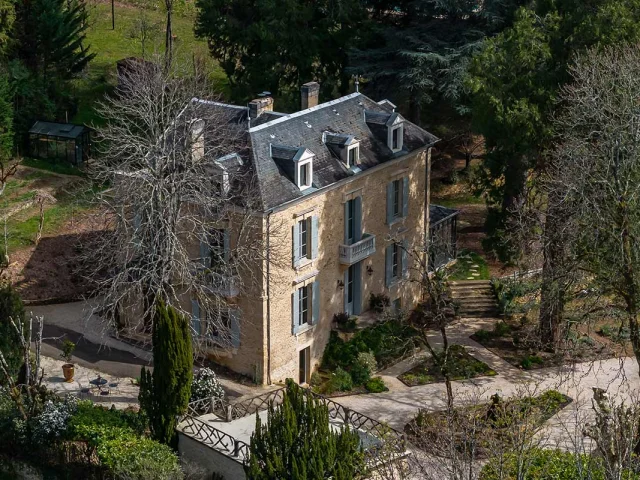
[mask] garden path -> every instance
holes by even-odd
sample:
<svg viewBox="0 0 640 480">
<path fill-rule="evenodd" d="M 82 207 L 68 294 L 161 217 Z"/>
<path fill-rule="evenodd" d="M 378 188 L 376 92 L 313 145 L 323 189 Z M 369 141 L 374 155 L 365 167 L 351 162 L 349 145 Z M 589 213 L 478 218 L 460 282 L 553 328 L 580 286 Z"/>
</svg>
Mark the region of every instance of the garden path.
<svg viewBox="0 0 640 480">
<path fill-rule="evenodd" d="M 468 346 L 471 354 L 498 372 L 495 377 L 479 377 L 472 379 L 452 382 L 456 401 L 459 405 L 489 401 L 491 395 L 497 392 L 504 398 L 521 394 L 533 394 L 553 388 L 573 398 L 575 402 L 547 422 L 545 433 L 555 444 L 561 445 L 571 438 L 568 431 L 575 425 L 577 416 L 589 416 L 591 407 L 592 387 L 607 389 L 611 396 L 619 395 L 624 398 L 628 398 L 632 389 L 640 387 L 637 362 L 632 358 L 612 359 L 525 371 L 514 367 L 469 338 L 471 334 L 480 328 L 486 328 L 498 320 L 484 319 L 464 319 L 448 328 L 449 342 Z M 395 376 L 409 368 L 420 360 L 415 358 L 407 360 L 379 373 L 391 389 L 387 392 L 375 394 L 340 396 L 339 403 L 356 411 L 363 413 L 402 431 L 404 427 L 416 414 L 419 409 L 424 408 L 434 411 L 444 409 L 446 405 L 446 394 L 444 382 L 412 387 L 397 386 Z M 439 342 L 439 335 L 433 334 L 434 344 Z"/>
</svg>

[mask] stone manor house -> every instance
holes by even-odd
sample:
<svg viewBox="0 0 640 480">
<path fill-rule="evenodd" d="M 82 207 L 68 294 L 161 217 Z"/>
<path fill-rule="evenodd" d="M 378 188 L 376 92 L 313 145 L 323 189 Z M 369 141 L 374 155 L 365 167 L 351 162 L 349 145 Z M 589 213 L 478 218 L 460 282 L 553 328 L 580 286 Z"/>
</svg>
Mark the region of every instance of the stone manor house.
<svg viewBox="0 0 640 480">
<path fill-rule="evenodd" d="M 370 294 L 386 294 L 395 308 L 411 308 L 420 298 L 420 287 L 413 279 L 405 248 L 421 244 L 427 224 L 427 162 L 437 138 L 401 116 L 389 100 L 377 102 L 358 92 L 324 103 L 318 103 L 319 83 L 311 82 L 301 86 L 301 111 L 288 114 L 275 112 L 272 97 L 262 96 L 243 107 L 215 102 L 215 108 L 223 108 L 242 128 L 246 149 L 233 160 L 250 162 L 254 171 L 265 221 L 284 226 L 285 235 L 271 239 L 272 255 L 283 261 L 258 265 L 263 282 L 251 291 L 241 292 L 229 287 L 225 293 L 230 309 L 231 348 L 210 348 L 205 353 L 215 361 L 260 383 L 273 383 L 289 378 L 305 384 L 321 359 L 330 335 L 334 314 L 368 315 Z M 430 206 L 430 236 L 444 247 L 432 254 L 431 265 L 441 266 L 455 256 L 457 212 L 443 207 Z M 198 298 L 185 299 L 185 310 L 191 311 L 193 331 L 205 337 L 209 331 Z M 233 248 L 233 232 L 224 232 L 224 248 Z M 229 162 L 228 155 L 220 163 Z"/>
</svg>

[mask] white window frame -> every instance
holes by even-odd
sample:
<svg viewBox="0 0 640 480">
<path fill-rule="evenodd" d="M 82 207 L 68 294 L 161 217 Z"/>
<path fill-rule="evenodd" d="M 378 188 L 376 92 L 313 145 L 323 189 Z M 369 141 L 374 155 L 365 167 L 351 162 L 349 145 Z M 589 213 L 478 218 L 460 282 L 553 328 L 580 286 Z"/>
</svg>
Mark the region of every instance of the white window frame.
<svg viewBox="0 0 640 480">
<path fill-rule="evenodd" d="M 391 150 L 395 153 L 401 151 L 403 147 L 403 134 L 404 126 L 401 122 L 401 124 L 393 126 L 389 128 L 388 141 L 388 145 Z M 398 143 L 396 148 L 394 148 L 393 143 L 393 138 L 396 131 L 398 132 Z"/>
<path fill-rule="evenodd" d="M 393 184 L 393 200 L 392 198 L 393 218 L 398 219 L 403 216 L 403 194 L 404 196 L 403 187 L 403 178 L 392 180 Z"/>
<path fill-rule="evenodd" d="M 311 255 L 310 254 L 310 241 L 311 227 L 309 218 L 304 218 L 298 222 L 298 236 L 299 234 L 298 245 L 299 250 L 298 253 L 298 258 L 303 259 L 309 259 Z"/>
<path fill-rule="evenodd" d="M 301 191 L 306 189 L 311 188 L 313 181 L 313 166 L 312 157 L 307 160 L 303 161 L 297 163 L 296 168 L 296 183 L 298 187 Z M 303 168 L 307 169 L 307 183 L 303 184 L 302 181 L 302 174 Z"/>
<path fill-rule="evenodd" d="M 355 145 L 348 147 L 347 151 L 346 162 L 348 168 L 358 165 L 359 161 L 359 144 L 355 144 Z M 354 155 L 354 161 L 352 164 L 351 159 L 351 152 L 355 152 Z"/>
<path fill-rule="evenodd" d="M 394 242 L 392 250 L 392 258 L 391 262 L 392 270 L 391 278 L 394 280 L 400 279 L 403 266 L 402 265 L 402 251 L 400 245 Z"/>
<path fill-rule="evenodd" d="M 298 288 L 298 300 L 299 304 L 298 309 L 298 319 L 296 319 L 298 326 L 298 328 L 311 325 L 310 321 L 312 316 L 312 289 L 307 283 L 303 286 Z"/>
</svg>

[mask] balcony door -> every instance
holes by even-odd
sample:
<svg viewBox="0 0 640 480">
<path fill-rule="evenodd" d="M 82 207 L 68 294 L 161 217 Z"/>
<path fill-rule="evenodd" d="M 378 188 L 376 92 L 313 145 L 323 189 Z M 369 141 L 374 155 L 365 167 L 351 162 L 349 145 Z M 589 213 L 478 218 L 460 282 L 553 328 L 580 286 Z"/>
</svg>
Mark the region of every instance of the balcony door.
<svg viewBox="0 0 640 480">
<path fill-rule="evenodd" d="M 344 242 L 346 245 L 350 245 L 362 239 L 362 204 L 361 197 L 359 196 L 346 202 L 345 203 L 345 235 Z"/>
<path fill-rule="evenodd" d="M 347 267 L 349 268 L 345 271 L 344 290 L 344 311 L 351 315 L 358 315 L 361 313 L 362 305 L 362 285 L 361 262 L 359 262 Z"/>
<path fill-rule="evenodd" d="M 305 384 L 309 382 L 310 378 L 310 347 L 307 347 L 299 351 L 299 384 Z"/>
</svg>

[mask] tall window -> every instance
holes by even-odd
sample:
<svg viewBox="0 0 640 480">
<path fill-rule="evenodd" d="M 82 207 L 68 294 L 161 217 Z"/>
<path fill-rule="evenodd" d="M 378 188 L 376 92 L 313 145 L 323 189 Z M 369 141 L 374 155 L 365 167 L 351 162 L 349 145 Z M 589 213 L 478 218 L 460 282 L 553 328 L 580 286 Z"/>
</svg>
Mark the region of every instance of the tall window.
<svg viewBox="0 0 640 480">
<path fill-rule="evenodd" d="M 392 249 L 392 258 L 391 262 L 392 268 L 392 278 L 399 278 L 400 266 L 400 258 L 401 253 L 399 245 L 396 243 L 394 243 Z"/>
<path fill-rule="evenodd" d="M 310 186 L 310 163 L 302 164 L 299 168 L 299 175 L 300 187 L 306 187 Z"/>
<path fill-rule="evenodd" d="M 392 150 L 396 150 L 400 149 L 400 136 L 401 128 L 399 127 L 392 130 Z"/>
<path fill-rule="evenodd" d="M 210 248 L 211 246 L 211 268 L 215 271 L 220 269 L 224 266 L 225 256 L 224 235 L 225 233 L 223 229 L 214 229 L 211 233 Z"/>
<path fill-rule="evenodd" d="M 351 167 L 357 164 L 358 160 L 359 152 L 359 148 L 360 147 L 356 146 L 348 150 L 348 167 Z"/>
<path fill-rule="evenodd" d="M 309 323 L 309 300 L 308 287 L 304 286 L 298 289 L 298 300 L 299 304 L 298 315 L 298 327 Z"/>
<path fill-rule="evenodd" d="M 309 249 L 308 246 L 308 222 L 305 218 L 304 220 L 299 221 L 298 229 L 299 235 L 299 258 L 307 258 Z"/>
<path fill-rule="evenodd" d="M 347 239 L 349 243 L 352 243 L 354 239 L 355 227 L 355 200 L 352 199 L 347 202 Z"/>
<path fill-rule="evenodd" d="M 401 178 L 393 181 L 393 190 L 392 207 L 392 211 L 393 217 L 398 217 L 402 216 L 402 195 L 403 197 L 402 187 L 403 183 Z"/>
</svg>

